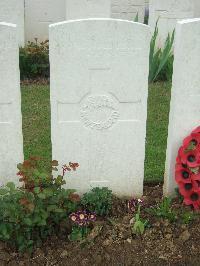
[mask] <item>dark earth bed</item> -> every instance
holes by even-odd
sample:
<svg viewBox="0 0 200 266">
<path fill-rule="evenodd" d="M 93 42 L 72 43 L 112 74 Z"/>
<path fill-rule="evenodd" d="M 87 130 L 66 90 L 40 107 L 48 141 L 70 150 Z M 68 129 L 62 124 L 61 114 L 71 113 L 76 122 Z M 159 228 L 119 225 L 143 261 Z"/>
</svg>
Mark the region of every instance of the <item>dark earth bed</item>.
<svg viewBox="0 0 200 266">
<path fill-rule="evenodd" d="M 113 205 L 112 216 L 104 220 L 98 219 L 94 228 L 87 241 L 82 243 L 70 242 L 65 234 L 58 237 L 54 236 L 45 243 L 42 247 L 35 250 L 32 256 L 25 254 L 21 255 L 5 246 L 4 243 L 0 243 L 0 265 L 50 265 L 78 265 L 112 265 L 116 266 L 129 265 L 190 265 L 200 265 L 200 250 L 199 246 L 200 240 L 200 220 L 199 216 L 192 222 L 188 225 L 181 223 L 169 223 L 168 220 L 164 220 L 150 216 L 142 211 L 142 217 L 150 219 L 151 227 L 146 230 L 143 236 L 138 236 L 132 235 L 130 228 L 130 221 L 133 215 L 128 213 L 127 206 L 127 202 L 124 200 L 115 199 Z M 161 201 L 162 195 L 162 185 L 155 186 L 145 186 L 144 197 L 146 206 L 151 206 Z M 177 210 L 183 207 L 176 199 L 173 203 L 173 208 Z"/>
</svg>

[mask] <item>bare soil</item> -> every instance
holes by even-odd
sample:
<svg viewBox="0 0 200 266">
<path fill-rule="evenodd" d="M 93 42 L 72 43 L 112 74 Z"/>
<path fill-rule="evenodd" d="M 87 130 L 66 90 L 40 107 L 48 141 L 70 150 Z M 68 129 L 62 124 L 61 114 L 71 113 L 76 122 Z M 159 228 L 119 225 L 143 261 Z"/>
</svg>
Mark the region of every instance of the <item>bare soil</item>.
<svg viewBox="0 0 200 266">
<path fill-rule="evenodd" d="M 181 223 L 171 223 L 166 220 L 156 218 L 143 213 L 142 215 L 150 221 L 151 227 L 146 230 L 143 236 L 139 236 L 133 235 L 131 229 L 130 221 L 133 215 L 128 213 L 126 200 L 115 199 L 113 205 L 112 216 L 105 219 L 99 219 L 87 240 L 82 243 L 70 242 L 66 234 L 59 237 L 53 236 L 40 248 L 36 249 L 32 255 L 24 254 L 19 254 L 11 250 L 2 243 L 0 243 L 0 265 L 38 265 L 36 266 L 45 265 L 68 265 L 66 266 L 97 265 L 103 266 L 110 265 L 116 266 L 141 265 L 163 265 L 176 265 L 185 266 L 200 265 L 200 218 L 198 217 L 188 225 Z M 145 186 L 144 198 L 147 206 L 151 206 L 156 204 L 162 200 L 162 186 Z M 182 208 L 182 205 L 175 200 L 173 204 L 174 209 Z"/>
</svg>

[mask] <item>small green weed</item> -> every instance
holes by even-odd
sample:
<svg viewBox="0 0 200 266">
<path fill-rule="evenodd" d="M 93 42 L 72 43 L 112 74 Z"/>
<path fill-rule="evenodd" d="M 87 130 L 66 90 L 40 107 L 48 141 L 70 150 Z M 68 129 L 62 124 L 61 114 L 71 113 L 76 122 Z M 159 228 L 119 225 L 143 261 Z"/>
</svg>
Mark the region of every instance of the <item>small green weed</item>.
<svg viewBox="0 0 200 266">
<path fill-rule="evenodd" d="M 165 197 L 161 203 L 156 207 L 146 209 L 146 212 L 157 217 L 169 220 L 171 222 L 175 222 L 177 218 L 176 214 L 172 209 L 172 200 L 171 198 Z"/>
<path fill-rule="evenodd" d="M 139 206 L 136 214 L 134 218 L 134 220 L 135 220 L 133 225 L 132 228 L 132 232 L 137 235 L 143 235 L 146 227 L 148 226 L 148 220 L 145 220 L 141 219 L 140 214 L 140 210 L 141 206 Z"/>
</svg>

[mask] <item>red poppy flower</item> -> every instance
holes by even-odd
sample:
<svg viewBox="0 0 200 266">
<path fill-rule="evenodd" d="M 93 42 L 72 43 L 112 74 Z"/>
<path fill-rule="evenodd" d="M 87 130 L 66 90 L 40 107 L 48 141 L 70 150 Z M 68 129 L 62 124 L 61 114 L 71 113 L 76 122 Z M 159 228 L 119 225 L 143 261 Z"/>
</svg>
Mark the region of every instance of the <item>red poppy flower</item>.
<svg viewBox="0 0 200 266">
<path fill-rule="evenodd" d="M 194 191 L 193 192 L 188 195 L 188 196 L 184 198 L 184 203 L 187 205 L 191 205 L 195 208 L 193 209 L 199 209 L 200 207 L 200 196 L 198 192 Z"/>
<path fill-rule="evenodd" d="M 196 192 L 200 193 L 200 181 L 198 180 L 194 180 L 193 182 L 192 180 L 193 187 Z"/>
<path fill-rule="evenodd" d="M 200 173 L 199 172 L 196 174 L 192 173 L 191 176 L 191 180 L 194 181 L 192 180 L 196 181 L 200 181 Z"/>
<path fill-rule="evenodd" d="M 177 164 L 182 164 L 181 159 L 181 157 L 179 156 L 177 156 L 176 161 Z"/>
<path fill-rule="evenodd" d="M 182 157 L 184 156 L 185 152 L 185 148 L 182 146 L 181 146 L 178 151 L 178 155 L 176 159 L 177 163 L 182 163 Z"/>
<path fill-rule="evenodd" d="M 182 169 L 188 169 L 187 165 L 180 163 L 179 165 L 178 162 L 175 166 L 175 171 L 178 171 Z"/>
<path fill-rule="evenodd" d="M 192 174 L 191 177 L 191 181 L 195 190 L 195 191 L 200 192 L 200 173 L 196 174 Z"/>
<path fill-rule="evenodd" d="M 187 152 L 183 152 L 181 151 L 182 154 L 181 159 L 182 163 L 187 165 L 187 166 L 191 168 L 195 168 L 199 166 L 200 166 L 200 154 L 195 150 L 194 150 Z"/>
<path fill-rule="evenodd" d="M 181 166 L 180 166 L 176 168 L 175 177 L 176 182 L 178 183 L 183 182 L 181 183 L 186 183 L 191 182 L 191 174 L 192 174 L 189 169 L 185 168 L 184 168 Z"/>
<path fill-rule="evenodd" d="M 181 195 L 185 197 L 189 197 L 189 196 L 193 190 L 193 184 L 190 182 L 186 183 L 179 183 L 179 191 Z"/>
<path fill-rule="evenodd" d="M 184 198 L 184 203 L 187 205 L 192 205 L 196 209 L 200 209 L 200 126 L 193 130 L 191 134 L 183 140 L 183 145 L 179 148 L 178 153 L 176 160 L 175 173 L 175 179 L 178 184 L 180 193 Z"/>
<path fill-rule="evenodd" d="M 199 126 L 193 130 L 192 133 L 192 134 L 195 133 L 200 134 L 200 126 Z"/>
<path fill-rule="evenodd" d="M 194 133 L 192 133 L 192 134 L 184 139 L 183 143 L 183 147 L 186 149 L 190 149 L 192 150 L 198 146 L 200 142 L 200 134 Z"/>
</svg>

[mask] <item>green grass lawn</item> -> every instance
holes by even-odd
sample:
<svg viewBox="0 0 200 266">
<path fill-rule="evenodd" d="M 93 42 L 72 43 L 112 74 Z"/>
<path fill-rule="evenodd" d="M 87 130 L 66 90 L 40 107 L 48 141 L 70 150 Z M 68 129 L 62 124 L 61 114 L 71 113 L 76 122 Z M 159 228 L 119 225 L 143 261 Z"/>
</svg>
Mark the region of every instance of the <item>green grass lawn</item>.
<svg viewBox="0 0 200 266">
<path fill-rule="evenodd" d="M 31 156 L 41 156 L 44 160 L 44 166 L 51 160 L 51 149 L 50 126 L 50 107 L 49 86 L 39 85 L 30 85 L 21 87 L 22 95 L 22 104 L 23 124 L 24 146 L 25 159 Z M 170 91 L 171 83 L 157 83 L 150 85 L 149 89 L 148 110 L 147 135 L 146 147 L 145 176 L 146 181 L 161 181 L 163 177 L 164 169 L 166 144 L 167 136 L 168 117 L 170 97 Z"/>
<path fill-rule="evenodd" d="M 166 149 L 168 130 L 168 121 L 170 101 L 171 91 L 171 83 L 157 83 L 150 85 L 149 89 L 148 106 L 147 132 L 146 147 L 145 172 L 145 181 L 159 181 L 163 180 L 166 153 Z"/>
</svg>

